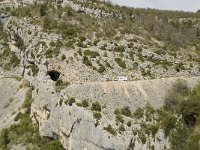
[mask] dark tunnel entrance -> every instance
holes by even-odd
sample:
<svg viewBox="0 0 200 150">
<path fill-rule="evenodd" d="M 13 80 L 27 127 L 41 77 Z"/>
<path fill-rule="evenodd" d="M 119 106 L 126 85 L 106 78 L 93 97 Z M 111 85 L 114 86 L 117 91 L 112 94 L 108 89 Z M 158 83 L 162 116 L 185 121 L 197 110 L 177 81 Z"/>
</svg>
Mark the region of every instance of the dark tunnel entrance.
<svg viewBox="0 0 200 150">
<path fill-rule="evenodd" d="M 57 81 L 59 79 L 60 75 L 61 74 L 57 71 L 53 70 L 49 71 L 48 70 L 48 74 L 53 81 Z"/>
</svg>

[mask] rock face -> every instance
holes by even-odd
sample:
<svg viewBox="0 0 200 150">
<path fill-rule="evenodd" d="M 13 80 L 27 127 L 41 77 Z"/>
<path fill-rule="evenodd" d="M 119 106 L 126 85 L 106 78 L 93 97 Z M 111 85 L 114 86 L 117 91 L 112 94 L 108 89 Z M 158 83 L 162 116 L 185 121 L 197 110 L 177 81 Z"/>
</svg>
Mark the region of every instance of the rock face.
<svg viewBox="0 0 200 150">
<path fill-rule="evenodd" d="M 11 77 L 13 78 L 6 77 L 8 78 L 0 78 L 0 128 L 5 128 L 10 126 L 13 122 L 14 118 L 16 115 L 18 111 L 21 107 L 25 97 L 26 96 L 27 88 L 23 87 L 24 85 L 22 86 L 20 81 L 19 81 L 15 78 Z"/>
<path fill-rule="evenodd" d="M 138 124 L 133 124 L 132 127 L 125 127 L 125 132 L 121 134 L 117 131 L 117 135 L 113 135 L 107 132 L 104 128 L 110 125 L 115 129 L 117 128 L 114 115 L 114 110 L 117 108 L 121 108 L 128 105 L 133 112 L 139 107 L 144 107 L 149 102 L 154 108 L 158 108 L 162 106 L 164 102 L 164 97 L 166 92 L 177 79 L 178 78 L 169 78 L 167 79 L 160 79 L 143 81 L 123 82 L 92 82 L 76 84 L 72 84 L 65 89 L 61 90 L 60 94 L 56 93 L 51 80 L 43 79 L 37 86 L 39 91 L 34 93 L 34 102 L 32 105 L 32 114 L 35 119 L 35 123 L 39 123 L 40 133 L 43 136 L 47 136 L 52 138 L 56 138 L 60 137 L 64 147 L 67 149 L 118 149 L 129 149 L 131 141 L 135 141 L 135 149 L 150 149 L 147 147 L 154 145 L 155 149 L 164 149 L 164 147 L 168 145 L 168 140 L 164 138 L 162 131 L 158 132 L 155 136 L 159 138 L 155 140 L 155 141 L 149 136 L 146 144 L 142 144 L 137 135 L 133 135 L 132 130 L 138 128 Z M 102 107 L 101 113 L 102 117 L 99 122 L 99 125 L 95 127 L 96 120 L 93 116 L 93 113 L 90 108 L 85 108 L 77 106 L 77 103 L 83 100 L 88 100 L 90 105 L 98 100 Z M 184 78 L 190 87 L 193 87 L 200 80 L 199 76 L 195 78 Z M 77 101 L 71 105 L 66 105 L 64 102 L 72 97 Z"/>
</svg>

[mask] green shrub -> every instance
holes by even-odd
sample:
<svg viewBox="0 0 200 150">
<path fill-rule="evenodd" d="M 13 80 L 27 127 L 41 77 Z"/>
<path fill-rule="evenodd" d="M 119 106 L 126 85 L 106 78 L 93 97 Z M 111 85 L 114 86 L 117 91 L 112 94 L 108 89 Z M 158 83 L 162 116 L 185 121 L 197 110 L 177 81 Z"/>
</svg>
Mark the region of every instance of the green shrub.
<svg viewBox="0 0 200 150">
<path fill-rule="evenodd" d="M 69 84 L 69 82 L 64 82 L 61 80 L 57 80 L 55 84 L 57 86 L 68 86 Z"/>
<path fill-rule="evenodd" d="M 115 129 L 113 129 L 111 125 L 107 125 L 109 126 L 102 128 L 111 134 L 115 136 L 117 135 L 117 133 Z"/>
<path fill-rule="evenodd" d="M 15 46 L 22 50 L 24 50 L 25 47 L 24 42 L 20 36 L 19 35 L 15 35 L 15 43 L 16 41 Z"/>
<path fill-rule="evenodd" d="M 131 127 L 131 124 L 132 126 L 131 120 L 127 122 L 127 126 L 130 127 Z"/>
<path fill-rule="evenodd" d="M 196 123 L 197 121 L 200 122 L 198 119 L 199 119 L 200 113 L 200 103 L 199 99 L 191 98 L 189 99 L 188 100 L 181 103 L 180 110 L 183 118 L 185 122 L 188 126 L 189 127 L 193 127 Z"/>
<path fill-rule="evenodd" d="M 125 47 L 123 46 L 117 46 L 116 48 L 115 46 L 115 51 L 118 52 L 125 52 Z"/>
<path fill-rule="evenodd" d="M 53 141 L 49 141 L 41 145 L 41 150 L 46 150 L 44 149 L 48 150 L 46 149 L 51 150 L 64 150 L 64 149 L 60 141 L 58 140 L 51 140 Z"/>
<path fill-rule="evenodd" d="M 167 136 L 168 136 L 173 128 L 175 128 L 177 120 L 177 118 L 173 116 L 169 116 L 171 115 L 167 116 L 164 118 L 163 118 L 162 122 L 162 126 L 166 137 Z"/>
<path fill-rule="evenodd" d="M 84 55 L 89 57 L 92 58 L 97 58 L 95 57 L 100 56 L 98 52 L 94 51 L 86 50 L 83 52 Z"/>
<path fill-rule="evenodd" d="M 101 113 L 97 112 L 93 112 L 93 115 L 95 119 L 100 120 L 102 116 L 101 117 Z"/>
<path fill-rule="evenodd" d="M 78 53 L 81 57 L 82 56 L 82 52 L 80 48 L 78 51 Z"/>
<path fill-rule="evenodd" d="M 98 70 L 96 70 L 100 73 L 103 73 L 106 69 L 104 65 L 100 64 L 100 66 Z"/>
<path fill-rule="evenodd" d="M 131 117 L 131 111 L 129 107 L 128 106 L 124 106 L 126 107 L 121 108 L 121 112 L 124 116 L 129 117 Z"/>
<path fill-rule="evenodd" d="M 128 44 L 128 48 L 131 48 L 135 45 L 131 42 L 129 43 Z"/>
<path fill-rule="evenodd" d="M 2 54 L 0 56 L 0 60 L 8 60 L 8 62 L 2 67 L 6 70 L 11 70 L 11 69 L 16 67 L 19 66 L 20 62 L 20 59 L 16 56 L 15 52 L 11 52 L 11 49 L 10 51 L 9 47 L 5 49 L 4 49 Z"/>
<path fill-rule="evenodd" d="M 178 106 L 178 104 L 180 104 L 183 100 L 184 102 L 184 95 L 186 98 L 189 93 L 189 89 L 187 85 L 187 82 L 183 80 L 179 80 L 181 79 L 178 80 L 173 84 L 171 89 L 167 91 L 167 93 L 165 99 L 165 107 L 168 109 L 172 109 L 175 107 L 173 106 Z"/>
<path fill-rule="evenodd" d="M 82 42 L 86 40 L 86 37 L 80 36 L 79 38 L 81 42 L 82 40 Z"/>
<path fill-rule="evenodd" d="M 115 116 L 116 118 L 116 122 L 119 123 L 117 122 L 124 123 L 124 120 L 121 114 L 119 114 Z"/>
<path fill-rule="evenodd" d="M 108 67 L 112 69 L 112 67 L 110 63 L 106 61 L 105 64 L 106 62 L 106 67 Z"/>
<path fill-rule="evenodd" d="M 57 80 L 55 84 L 56 88 L 57 93 L 58 92 L 63 89 L 70 85 L 70 83 L 66 81 L 64 82 L 61 80 Z"/>
<path fill-rule="evenodd" d="M 151 133 L 153 138 L 154 136 L 155 138 L 155 135 L 157 132 L 159 128 L 159 126 L 157 125 L 150 125 L 148 128 L 148 129 Z"/>
<path fill-rule="evenodd" d="M 184 65 L 182 62 L 180 63 L 175 66 L 175 69 L 177 72 L 181 72 L 180 71 L 185 69 L 183 65 Z"/>
<path fill-rule="evenodd" d="M 115 62 L 122 68 L 126 68 L 126 64 L 125 61 L 122 61 L 121 58 L 115 58 Z"/>
<path fill-rule="evenodd" d="M 70 40 L 66 42 L 65 45 L 67 47 L 75 49 L 73 48 L 75 48 L 73 44 L 74 42 Z"/>
<path fill-rule="evenodd" d="M 72 104 L 75 103 L 75 98 L 73 97 L 71 97 L 68 102 L 69 106 L 70 106 L 74 105 Z"/>
<path fill-rule="evenodd" d="M 199 134 L 195 134 L 190 137 L 188 143 L 188 149 L 193 150 L 199 150 L 200 148 L 200 143 L 199 145 L 200 139 L 200 134 L 198 133 Z"/>
<path fill-rule="evenodd" d="M 172 131 L 169 137 L 170 147 L 171 150 L 187 150 L 191 149 L 193 150 L 197 150 L 199 149 L 189 148 L 188 145 L 190 140 L 188 140 L 189 136 L 189 133 L 191 133 L 188 128 L 184 125 L 181 125 L 183 124 L 179 122 L 176 126 L 177 127 L 173 130 Z M 193 143 L 194 145 L 192 146 L 195 146 L 195 144 Z"/>
<path fill-rule="evenodd" d="M 46 30 L 51 30 L 55 29 L 57 25 L 55 20 L 49 16 L 45 16 L 43 20 L 43 29 Z"/>
<path fill-rule="evenodd" d="M 48 49 L 45 53 L 46 58 L 53 58 L 53 51 L 49 49 L 49 51 Z"/>
<path fill-rule="evenodd" d="M 82 41 L 79 41 L 77 44 L 78 47 L 80 47 L 84 48 L 85 46 Z"/>
<path fill-rule="evenodd" d="M 138 135 L 140 140 L 141 140 L 142 144 L 145 144 L 147 139 L 146 138 L 145 134 L 141 132 L 140 131 Z"/>
<path fill-rule="evenodd" d="M 92 67 L 92 62 L 87 58 L 89 57 L 83 56 L 83 64 L 85 64 L 87 66 Z"/>
<path fill-rule="evenodd" d="M 62 60 L 65 60 L 67 58 L 65 57 L 67 56 L 63 55 L 61 56 Z"/>
<path fill-rule="evenodd" d="M 150 121 L 153 120 L 153 116 L 155 112 L 155 109 L 151 106 L 149 102 L 148 102 L 146 106 L 146 112 L 145 113 L 146 117 L 146 121 Z"/>
<path fill-rule="evenodd" d="M 121 126 L 117 129 L 121 132 L 122 132 L 126 131 L 124 127 L 124 125 L 119 125 Z"/>
<path fill-rule="evenodd" d="M 85 108 L 89 106 L 88 100 L 83 100 L 81 103 L 77 103 L 77 106 L 84 107 Z"/>
<path fill-rule="evenodd" d="M 19 66 L 20 62 L 20 59 L 16 56 L 14 52 L 11 52 L 10 63 L 11 63 L 13 68 L 14 68 L 18 66 Z"/>
<path fill-rule="evenodd" d="M 99 124 L 99 120 L 98 120 L 94 123 L 94 124 L 96 128 Z"/>
<path fill-rule="evenodd" d="M 40 6 L 40 16 L 42 17 L 46 15 L 47 13 L 47 5 L 43 4 Z"/>
<path fill-rule="evenodd" d="M 183 99 L 180 103 L 177 104 L 178 110 L 176 113 L 179 114 L 181 114 L 182 118 L 182 120 L 177 121 L 174 128 L 173 122 L 168 120 L 165 122 L 172 122 L 170 127 L 173 127 L 173 129 L 170 134 L 170 139 L 171 147 L 169 147 L 173 150 L 186 150 L 191 149 L 198 150 L 200 147 L 199 143 L 200 139 L 200 134 L 197 132 L 196 132 L 199 127 L 199 123 L 200 123 L 199 119 L 200 115 L 200 100 L 199 102 L 200 96 L 200 84 L 197 84 L 190 93 L 189 97 L 188 94 L 185 94 L 184 98 L 186 97 L 188 99 Z M 181 93 L 186 90 L 187 93 L 187 89 L 185 88 L 181 88 L 183 89 L 178 92 Z"/>
<path fill-rule="evenodd" d="M 190 90 L 186 81 L 182 79 L 177 79 L 173 85 L 172 86 L 172 90 L 177 93 L 184 95 L 182 96 L 187 96 L 188 95 Z"/>
<path fill-rule="evenodd" d="M 39 69 L 37 65 L 33 64 L 31 65 L 30 66 L 30 67 L 32 71 L 32 75 L 35 76 L 36 76 L 39 71 Z"/>
<path fill-rule="evenodd" d="M 115 109 L 114 114 L 116 115 L 120 115 L 121 113 L 119 109 Z"/>
<path fill-rule="evenodd" d="M 59 102 L 59 106 L 61 107 L 63 102 L 63 100 L 62 98 Z"/>
<path fill-rule="evenodd" d="M 9 133 L 8 129 L 3 129 L 0 133 L 0 149 L 5 150 L 9 149 L 8 148 L 8 144 L 10 143 L 9 135 L 8 131 Z"/>
<path fill-rule="evenodd" d="M 99 102 L 96 102 L 92 103 L 91 111 L 92 110 L 93 111 L 97 111 L 101 112 L 101 106 Z"/>
<path fill-rule="evenodd" d="M 137 108 L 133 115 L 134 115 L 135 118 L 140 119 L 142 118 L 144 114 L 144 110 L 143 109 L 139 107 L 140 108 Z"/>
</svg>

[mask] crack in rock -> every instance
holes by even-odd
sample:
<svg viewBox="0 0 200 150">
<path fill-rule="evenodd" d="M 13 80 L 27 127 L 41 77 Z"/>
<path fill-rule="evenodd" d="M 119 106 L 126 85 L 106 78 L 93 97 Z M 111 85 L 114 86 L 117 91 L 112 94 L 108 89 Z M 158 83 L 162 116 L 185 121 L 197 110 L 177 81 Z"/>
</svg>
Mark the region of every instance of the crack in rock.
<svg viewBox="0 0 200 150">
<path fill-rule="evenodd" d="M 76 123 L 81 123 L 79 122 L 83 119 L 81 118 L 77 119 L 76 121 L 74 121 L 72 125 L 69 133 L 67 134 L 62 131 L 62 133 L 66 138 L 70 138 L 71 135 L 74 129 L 74 127 Z"/>
</svg>

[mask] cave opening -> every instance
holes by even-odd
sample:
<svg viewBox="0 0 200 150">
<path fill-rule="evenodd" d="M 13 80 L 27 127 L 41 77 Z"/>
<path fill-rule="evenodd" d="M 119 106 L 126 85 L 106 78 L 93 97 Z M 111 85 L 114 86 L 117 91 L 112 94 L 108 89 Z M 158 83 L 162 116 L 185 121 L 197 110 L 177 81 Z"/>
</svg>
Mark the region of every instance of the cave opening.
<svg viewBox="0 0 200 150">
<path fill-rule="evenodd" d="M 57 81 L 59 79 L 60 75 L 61 74 L 57 71 L 53 70 L 49 71 L 48 70 L 48 74 L 53 81 Z"/>
</svg>

